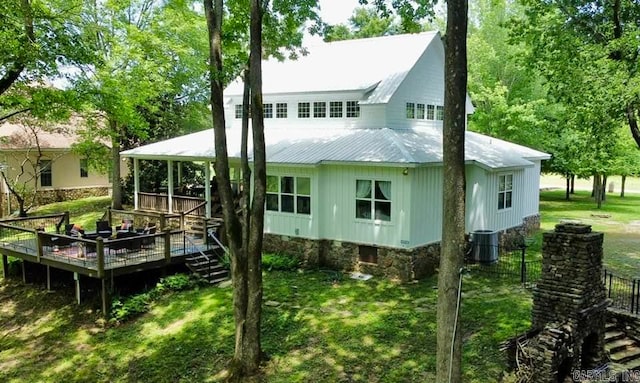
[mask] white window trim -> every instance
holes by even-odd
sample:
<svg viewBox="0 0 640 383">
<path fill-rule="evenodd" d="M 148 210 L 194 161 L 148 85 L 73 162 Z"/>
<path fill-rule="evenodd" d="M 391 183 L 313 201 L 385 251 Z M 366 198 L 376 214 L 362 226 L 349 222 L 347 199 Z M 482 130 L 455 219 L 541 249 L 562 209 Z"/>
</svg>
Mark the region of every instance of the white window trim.
<svg viewBox="0 0 640 383">
<path fill-rule="evenodd" d="M 497 183 L 498 199 L 497 208 L 498 212 L 505 212 L 513 209 L 514 201 L 514 173 L 498 173 Z M 506 204 L 506 193 L 511 192 L 511 206 L 507 207 L 500 208 L 499 200 L 501 194 L 505 194 L 505 206 Z M 511 189 L 500 190 L 500 182 L 502 177 L 506 177 L 511 176 Z M 505 179 L 505 186 L 506 184 L 506 178 Z"/>
<path fill-rule="evenodd" d="M 297 176 L 291 175 L 269 174 L 266 177 L 277 177 L 278 192 L 265 192 L 265 194 L 277 194 L 278 198 L 278 210 L 268 210 L 265 202 L 265 213 L 290 216 L 294 215 L 297 217 L 306 217 L 311 218 L 313 214 L 313 190 L 312 177 L 301 175 Z M 297 188 L 297 178 L 308 178 L 310 185 L 309 195 L 299 194 Z M 282 177 L 289 177 L 293 178 L 294 188 L 294 193 L 283 193 L 281 187 Z M 302 213 L 298 213 L 298 197 L 309 197 L 309 201 L 310 205 L 309 210 L 309 214 Z M 282 211 L 282 195 L 293 196 L 293 212 L 288 212 Z"/>
<path fill-rule="evenodd" d="M 360 178 L 354 178 L 354 185 L 357 185 L 357 181 L 370 181 L 372 186 L 371 194 L 371 198 L 357 198 L 357 188 L 354 192 L 354 208 L 357 208 L 357 200 L 367 200 L 371 202 L 371 218 L 361 218 L 355 217 L 355 221 L 359 223 L 366 223 L 380 225 L 393 225 L 394 221 L 393 207 L 394 205 L 393 199 L 385 200 L 375 199 L 375 182 L 389 182 L 391 186 L 391 190 L 393 190 L 393 184 L 392 180 L 388 179 Z M 390 203 L 390 220 L 375 219 L 375 201 L 386 202 Z"/>
</svg>

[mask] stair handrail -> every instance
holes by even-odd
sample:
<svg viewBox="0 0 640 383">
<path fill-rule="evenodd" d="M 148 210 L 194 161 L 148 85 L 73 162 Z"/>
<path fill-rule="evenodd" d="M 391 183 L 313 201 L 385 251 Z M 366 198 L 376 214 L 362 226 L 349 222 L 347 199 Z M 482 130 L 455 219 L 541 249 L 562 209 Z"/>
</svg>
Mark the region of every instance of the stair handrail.
<svg viewBox="0 0 640 383">
<path fill-rule="evenodd" d="M 196 250 L 197 248 L 197 252 L 206 259 L 209 264 L 209 268 L 211 268 L 211 260 L 209 255 L 204 253 L 189 237 L 185 235 L 184 237 L 186 241 L 188 241 Z M 191 269 L 190 265 L 189 267 L 189 262 L 186 262 L 187 266 Z"/>
<path fill-rule="evenodd" d="M 214 229 L 215 228 L 207 228 L 207 235 L 213 239 L 220 248 L 222 248 L 224 252 L 228 254 L 229 252 L 229 251 L 218 239 L 215 234 Z"/>
<path fill-rule="evenodd" d="M 199 209 L 202 207 L 206 206 L 207 202 L 208 201 L 202 201 L 202 202 L 198 204 L 192 208 L 182 212 L 182 215 L 186 216 Z"/>
</svg>

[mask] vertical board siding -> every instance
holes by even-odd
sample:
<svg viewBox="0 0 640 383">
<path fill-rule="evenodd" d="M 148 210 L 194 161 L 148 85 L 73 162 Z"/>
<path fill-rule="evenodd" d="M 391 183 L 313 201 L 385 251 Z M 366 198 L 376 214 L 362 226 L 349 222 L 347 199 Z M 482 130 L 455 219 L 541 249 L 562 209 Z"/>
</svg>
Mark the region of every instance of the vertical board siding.
<svg viewBox="0 0 640 383">
<path fill-rule="evenodd" d="M 493 172 L 487 172 L 487 191 L 486 195 L 487 207 L 486 213 L 488 218 L 486 229 L 496 231 L 508 229 L 522 224 L 523 212 L 523 202 L 527 195 L 524 189 L 524 169 L 516 169 L 516 170 Z M 512 208 L 502 210 L 498 210 L 498 188 L 499 176 L 504 174 L 513 174 L 513 181 Z"/>
<path fill-rule="evenodd" d="M 491 206 L 491 198 L 487 193 L 488 172 L 477 166 L 468 165 L 465 169 L 466 173 L 466 231 L 471 232 L 478 230 L 492 230 L 489 226 L 489 213 L 491 208 L 497 209 L 497 202 Z M 493 199 L 497 200 L 497 195 Z"/>
<path fill-rule="evenodd" d="M 532 167 L 525 168 L 524 173 L 523 202 L 523 218 L 529 216 L 539 214 L 540 184 L 540 173 L 541 167 L 540 160 L 538 160 L 534 162 L 534 166 Z"/>
<path fill-rule="evenodd" d="M 322 200 L 320 207 L 320 238 L 383 246 L 405 247 L 409 239 L 411 181 L 409 175 L 403 175 L 403 167 L 385 167 L 342 165 L 327 165 L 321 167 L 319 179 L 320 185 L 320 193 Z M 365 179 L 385 181 L 391 181 L 391 204 L 392 214 L 391 222 L 376 222 L 372 220 L 361 220 L 355 218 L 356 186 L 356 179 Z"/>
<path fill-rule="evenodd" d="M 433 126 L 442 127 L 442 121 L 409 119 L 406 118 L 406 103 L 409 102 L 429 104 L 444 105 L 444 68 L 442 64 L 444 61 L 444 51 L 441 43 L 434 41 L 425 51 L 403 81 L 388 103 L 386 115 L 388 128 L 405 128 L 421 126 Z"/>
<path fill-rule="evenodd" d="M 295 237 L 301 237 L 315 239 L 319 238 L 318 230 L 319 224 L 319 207 L 321 203 L 321 195 L 319 191 L 319 187 L 318 172 L 317 168 L 307 167 L 291 167 L 267 165 L 267 174 L 277 176 L 311 177 L 311 214 L 307 215 L 288 213 L 275 212 L 266 210 L 264 230 L 265 233 L 285 235 Z"/>
<path fill-rule="evenodd" d="M 435 242 L 440 241 L 441 237 L 443 213 L 442 209 L 443 177 L 443 169 L 440 165 L 431 167 L 422 167 L 409 170 L 412 182 L 411 195 L 411 231 L 410 246 L 413 247 Z"/>
</svg>

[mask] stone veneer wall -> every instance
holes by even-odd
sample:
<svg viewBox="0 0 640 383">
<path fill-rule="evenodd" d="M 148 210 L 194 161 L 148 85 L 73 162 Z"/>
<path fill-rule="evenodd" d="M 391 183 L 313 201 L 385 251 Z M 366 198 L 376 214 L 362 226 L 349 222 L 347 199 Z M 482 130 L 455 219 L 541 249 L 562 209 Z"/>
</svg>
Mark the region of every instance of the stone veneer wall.
<svg viewBox="0 0 640 383">
<path fill-rule="evenodd" d="M 540 228 L 540 214 L 536 214 L 523 218 L 523 223 L 520 225 L 500 232 L 499 241 L 500 247 L 508 250 L 518 248 L 524 246 L 524 240 L 526 237 L 531 235 Z"/>
<path fill-rule="evenodd" d="M 606 308 L 609 303 L 601 278 L 603 249 L 602 251 L 603 234 L 591 232 L 591 226 L 571 224 L 558 224 L 554 232 L 543 233 L 543 246 L 542 274 L 533 293 L 532 328 L 544 329 L 537 338 L 530 343 L 530 356 L 534 365 L 533 382 L 556 382 L 574 369 L 588 369 L 598 366 L 605 359 L 604 344 L 604 335 L 607 316 Z"/>
<path fill-rule="evenodd" d="M 384 247 L 377 247 L 378 264 L 359 262 L 359 244 L 349 242 L 329 240 L 318 240 L 270 234 L 265 233 L 263 246 L 265 251 L 295 255 L 301 258 L 304 267 L 326 267 L 346 271 L 358 271 L 378 276 L 382 276 L 405 282 L 424 277 L 434 274 L 439 261 L 440 247 L 439 243 L 431 244 L 412 249 L 399 249 Z"/>
</svg>

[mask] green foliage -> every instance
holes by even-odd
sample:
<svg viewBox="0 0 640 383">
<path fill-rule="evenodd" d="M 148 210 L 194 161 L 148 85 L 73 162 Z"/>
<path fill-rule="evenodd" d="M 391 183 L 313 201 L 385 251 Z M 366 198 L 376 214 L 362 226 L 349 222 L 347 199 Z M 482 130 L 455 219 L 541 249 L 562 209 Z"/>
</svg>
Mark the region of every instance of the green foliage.
<svg viewBox="0 0 640 383">
<path fill-rule="evenodd" d="M 166 293 L 186 290 L 194 288 L 197 284 L 197 282 L 192 275 L 180 274 L 161 278 L 154 288 L 148 291 L 128 297 L 117 297 L 113 299 L 110 317 L 111 323 L 120 323 L 124 322 L 149 311 L 153 302 L 157 301 L 162 295 Z"/>
<path fill-rule="evenodd" d="M 270 271 L 274 270 L 285 271 L 291 271 L 295 270 L 300 267 L 301 261 L 298 256 L 278 253 L 265 253 L 262 257 L 262 262 L 263 268 Z"/>
</svg>

